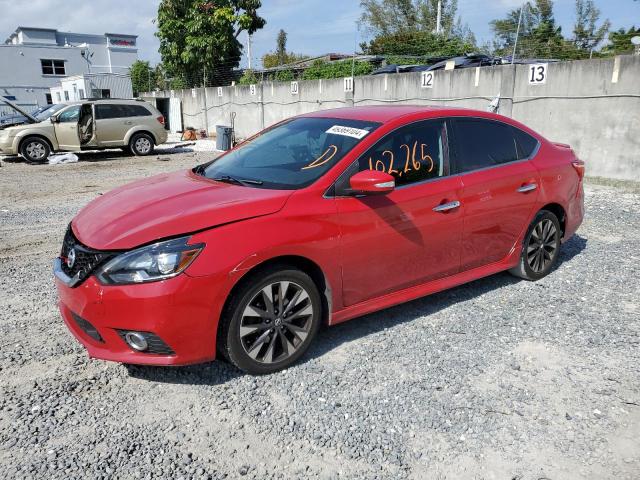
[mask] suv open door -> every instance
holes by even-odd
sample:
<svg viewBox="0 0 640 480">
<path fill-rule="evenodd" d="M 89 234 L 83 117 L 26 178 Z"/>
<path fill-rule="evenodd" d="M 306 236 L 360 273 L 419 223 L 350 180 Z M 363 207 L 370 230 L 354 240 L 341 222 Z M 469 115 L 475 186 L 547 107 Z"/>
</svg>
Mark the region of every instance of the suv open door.
<svg viewBox="0 0 640 480">
<path fill-rule="evenodd" d="M 80 150 L 81 144 L 78 125 L 81 109 L 81 105 L 73 105 L 68 108 L 63 110 L 59 113 L 51 116 L 50 120 L 54 126 L 55 133 L 58 143 L 59 149 L 70 151 Z"/>
</svg>

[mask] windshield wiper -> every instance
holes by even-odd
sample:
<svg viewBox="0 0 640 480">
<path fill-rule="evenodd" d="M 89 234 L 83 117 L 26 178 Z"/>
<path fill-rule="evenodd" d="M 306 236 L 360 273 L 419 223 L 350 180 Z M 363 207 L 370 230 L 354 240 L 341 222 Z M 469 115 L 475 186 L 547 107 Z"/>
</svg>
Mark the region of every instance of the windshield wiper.
<svg viewBox="0 0 640 480">
<path fill-rule="evenodd" d="M 213 180 L 217 181 L 222 182 L 240 185 L 246 186 L 249 185 L 262 185 L 264 182 L 258 180 L 244 179 L 240 179 L 227 175 L 222 175 L 224 176 L 214 177 Z"/>
</svg>

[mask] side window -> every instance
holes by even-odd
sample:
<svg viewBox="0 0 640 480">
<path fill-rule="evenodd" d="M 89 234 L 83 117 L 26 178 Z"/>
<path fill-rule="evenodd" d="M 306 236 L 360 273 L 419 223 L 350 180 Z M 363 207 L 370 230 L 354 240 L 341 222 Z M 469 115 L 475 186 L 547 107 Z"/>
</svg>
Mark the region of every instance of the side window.
<svg viewBox="0 0 640 480">
<path fill-rule="evenodd" d="M 121 105 L 120 107 L 122 111 L 122 116 L 130 117 L 143 116 L 150 116 L 152 115 L 144 106 L 140 105 Z"/>
<path fill-rule="evenodd" d="M 403 127 L 388 134 L 361 157 L 358 161 L 360 171 L 369 169 L 387 172 L 395 177 L 396 185 L 400 186 L 423 181 L 444 176 L 448 173 L 446 167 L 447 140 L 445 123 L 442 119 L 416 122 Z"/>
<path fill-rule="evenodd" d="M 80 105 L 71 107 L 58 115 L 58 119 L 60 123 L 73 122 L 77 122 L 79 117 Z"/>
<path fill-rule="evenodd" d="M 96 114 L 96 119 L 100 120 L 103 119 L 110 119 L 119 118 L 124 116 L 120 105 L 112 104 L 99 104 L 95 106 Z"/>
<path fill-rule="evenodd" d="M 470 118 L 457 118 L 455 122 L 456 173 L 461 173 L 511 162 L 520 159 L 513 127 L 496 121 Z"/>
</svg>

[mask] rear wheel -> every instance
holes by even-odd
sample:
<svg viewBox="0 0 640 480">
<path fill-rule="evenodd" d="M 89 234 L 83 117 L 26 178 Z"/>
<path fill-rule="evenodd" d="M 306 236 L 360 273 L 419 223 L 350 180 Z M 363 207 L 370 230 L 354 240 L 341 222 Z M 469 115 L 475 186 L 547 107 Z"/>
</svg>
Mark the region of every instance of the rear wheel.
<svg viewBox="0 0 640 480">
<path fill-rule="evenodd" d="M 149 135 L 145 133 L 137 133 L 132 136 L 129 143 L 129 148 L 132 154 L 138 156 L 143 156 L 152 154 L 154 150 L 154 142 L 153 138 Z"/>
<path fill-rule="evenodd" d="M 541 210 L 536 216 L 532 222 L 525 236 L 519 264 L 509 271 L 514 275 L 527 280 L 537 280 L 542 278 L 550 272 L 557 260 L 559 254 L 561 239 L 561 228 L 557 218 L 551 211 Z"/>
<path fill-rule="evenodd" d="M 40 163 L 46 162 L 51 152 L 51 149 L 47 141 L 38 137 L 28 137 L 21 143 L 20 150 L 21 155 L 29 162 Z"/>
<path fill-rule="evenodd" d="M 223 318 L 218 340 L 219 350 L 237 367 L 251 374 L 267 374 L 286 368 L 294 363 L 306 352 L 317 332 L 322 318 L 322 304 L 318 290 L 311 278 L 302 271 L 285 267 L 280 270 L 272 269 L 260 273 L 246 281 L 232 299 Z"/>
</svg>

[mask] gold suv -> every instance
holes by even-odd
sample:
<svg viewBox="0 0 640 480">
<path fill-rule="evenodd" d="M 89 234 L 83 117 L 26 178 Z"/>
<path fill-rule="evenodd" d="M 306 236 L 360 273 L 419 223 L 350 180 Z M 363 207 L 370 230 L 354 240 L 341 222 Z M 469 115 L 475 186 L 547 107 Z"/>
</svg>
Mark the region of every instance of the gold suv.
<svg viewBox="0 0 640 480">
<path fill-rule="evenodd" d="M 0 127 L 0 153 L 8 155 L 21 155 L 30 162 L 45 162 L 52 151 L 64 151 L 93 150 L 109 148 L 121 148 L 129 151 L 135 155 L 150 155 L 156 146 L 167 141 L 164 117 L 154 106 L 140 99 L 121 100 L 117 99 L 89 99 L 78 102 L 69 103 L 44 120 L 40 117 L 36 118 L 22 111 L 16 106 L 5 100 L 9 104 L 27 118 L 28 123 L 19 125 L 4 125 Z"/>
</svg>

